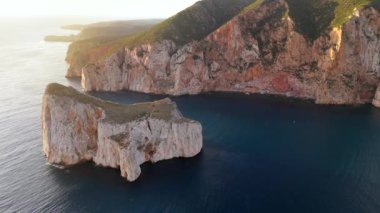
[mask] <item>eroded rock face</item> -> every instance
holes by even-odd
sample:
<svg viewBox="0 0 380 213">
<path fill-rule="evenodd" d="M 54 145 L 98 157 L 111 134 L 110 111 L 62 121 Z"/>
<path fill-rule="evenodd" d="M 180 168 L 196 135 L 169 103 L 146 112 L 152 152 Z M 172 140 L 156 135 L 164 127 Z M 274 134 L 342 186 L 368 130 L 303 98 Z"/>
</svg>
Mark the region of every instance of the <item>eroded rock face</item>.
<svg viewBox="0 0 380 213">
<path fill-rule="evenodd" d="M 287 14 L 288 6 L 286 2 L 281 0 L 263 2 L 259 7 L 241 15 L 237 16 L 201 41 L 195 41 L 182 46 L 176 46 L 174 42 L 166 40 L 130 49 L 122 49 L 117 53 L 95 64 L 92 64 L 82 69 L 82 86 L 87 91 L 96 90 L 117 91 L 122 89 L 151 93 L 178 95 L 215 91 L 247 92 L 252 93 L 274 94 L 315 100 L 318 104 L 359 104 L 372 102 L 377 86 L 380 81 L 380 15 L 377 10 L 368 7 L 354 13 L 350 21 L 340 28 L 331 29 L 312 42 L 296 31 L 295 25 Z"/>
<path fill-rule="evenodd" d="M 372 103 L 373 105 L 380 108 L 380 83 L 379 85 L 376 92 L 375 96 Z"/>
<path fill-rule="evenodd" d="M 183 117 L 174 103 L 170 99 L 166 99 L 154 102 L 131 105 L 123 105 L 102 101 L 80 93 L 74 89 L 57 84 L 50 84 L 47 88 L 43 98 L 42 120 L 43 134 L 43 149 L 49 163 L 69 166 L 91 160 L 97 164 L 105 167 L 120 168 L 122 176 L 131 181 L 137 180 L 141 172 L 140 165 L 147 161 L 152 162 L 180 157 L 193 157 L 201 151 L 203 141 L 202 136 L 202 128 L 200 123 Z"/>
</svg>

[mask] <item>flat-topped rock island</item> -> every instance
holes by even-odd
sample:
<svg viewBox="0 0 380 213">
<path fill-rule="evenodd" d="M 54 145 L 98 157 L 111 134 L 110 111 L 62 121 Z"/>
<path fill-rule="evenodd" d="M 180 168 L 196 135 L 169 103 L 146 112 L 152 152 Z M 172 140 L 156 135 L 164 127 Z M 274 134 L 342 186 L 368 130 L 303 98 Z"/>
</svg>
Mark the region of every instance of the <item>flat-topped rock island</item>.
<svg viewBox="0 0 380 213">
<path fill-rule="evenodd" d="M 98 165 L 106 167 L 120 168 L 121 175 L 129 181 L 134 181 L 139 177 L 141 172 L 140 165 L 146 162 L 155 162 L 180 157 L 193 157 L 200 152 L 203 144 L 202 127 L 199 122 L 183 117 L 174 102 L 167 98 L 159 101 L 129 105 L 123 105 L 105 101 L 83 94 L 73 88 L 54 83 L 48 85 L 43 97 L 42 116 L 43 150 L 49 163 L 65 166 L 72 166 L 83 162 L 92 161 Z"/>
</svg>

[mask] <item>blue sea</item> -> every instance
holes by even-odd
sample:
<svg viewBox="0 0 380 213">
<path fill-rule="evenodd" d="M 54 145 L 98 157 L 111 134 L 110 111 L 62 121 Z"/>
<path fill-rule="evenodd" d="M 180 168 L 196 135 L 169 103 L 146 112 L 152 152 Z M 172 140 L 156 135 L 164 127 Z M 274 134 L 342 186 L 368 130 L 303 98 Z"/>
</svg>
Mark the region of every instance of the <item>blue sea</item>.
<svg viewBox="0 0 380 213">
<path fill-rule="evenodd" d="M 173 98 L 184 115 L 200 121 L 203 125 L 204 145 L 202 152 L 194 158 L 169 160 L 154 164 L 148 163 L 143 165 L 141 177 L 135 182 L 130 183 L 121 178 L 118 170 L 98 167 L 90 163 L 66 169 L 60 169 L 48 165 L 42 152 L 41 131 L 41 99 L 46 85 L 51 82 L 57 82 L 80 89 L 78 80 L 69 80 L 64 77 L 67 67 L 64 61 L 68 43 L 43 43 L 43 37 L 48 34 L 73 33 L 58 29 L 61 24 L 72 24 L 74 19 L 56 18 L 2 18 L 0 22 L 0 212 L 192 212 L 327 213 L 380 213 L 380 110 L 370 106 L 318 106 L 308 102 L 267 96 L 217 93 Z M 90 93 L 100 98 L 127 104 L 155 100 L 165 97 L 129 92 L 112 93 Z"/>
</svg>

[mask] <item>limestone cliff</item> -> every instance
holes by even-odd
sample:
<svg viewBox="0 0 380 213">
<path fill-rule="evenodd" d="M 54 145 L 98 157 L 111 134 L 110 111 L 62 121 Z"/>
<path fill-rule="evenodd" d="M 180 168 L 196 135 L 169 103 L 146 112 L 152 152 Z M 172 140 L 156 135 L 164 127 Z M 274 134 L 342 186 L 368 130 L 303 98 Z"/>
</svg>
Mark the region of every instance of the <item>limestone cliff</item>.
<svg viewBox="0 0 380 213">
<path fill-rule="evenodd" d="M 372 103 L 373 105 L 380 108 L 380 83 L 379 86 L 377 89 L 377 90 L 375 94 L 375 96 Z"/>
<path fill-rule="evenodd" d="M 103 101 L 80 93 L 74 89 L 57 84 L 49 84 L 43 97 L 42 117 L 43 137 L 43 149 L 49 163 L 69 166 L 88 161 L 92 161 L 101 166 L 116 168 L 120 168 L 121 175 L 130 181 L 136 180 L 141 172 L 140 165 L 148 161 L 152 162 L 179 157 L 192 157 L 198 154 L 202 147 L 202 128 L 200 123 L 183 117 L 174 103 L 169 98 L 154 102 L 131 105 L 122 105 Z"/>
<path fill-rule="evenodd" d="M 348 21 L 341 26 L 328 28 L 313 40 L 301 33 L 291 16 L 287 0 L 268 0 L 243 12 L 203 39 L 180 45 L 171 40 L 163 40 L 130 48 L 123 48 L 106 58 L 89 64 L 82 69 L 82 86 L 86 91 L 97 90 L 115 91 L 124 89 L 149 93 L 178 95 L 199 93 L 213 91 L 247 92 L 252 93 L 274 94 L 309 99 L 321 104 L 352 104 L 371 103 L 374 97 L 377 86 L 380 81 L 380 13 L 372 7 L 367 6 L 354 12 Z"/>
<path fill-rule="evenodd" d="M 137 45 L 147 43 L 158 40 L 163 40 L 167 39 L 173 41 L 179 45 L 183 45 L 195 39 L 198 40 L 202 39 L 232 18 L 243 8 L 255 0 L 201 0 L 170 18 L 153 27 L 142 32 L 125 38 L 103 39 L 89 39 L 73 43 L 68 50 L 66 60 L 69 66 L 66 76 L 71 77 L 81 77 L 81 71 L 82 67 L 102 56 L 111 49 L 117 49 L 124 46 L 131 45 Z M 101 32 L 108 37 L 110 33 L 114 29 L 107 29 L 104 28 L 95 30 Z M 119 30 L 126 29 L 121 25 Z M 115 36 L 111 34 L 112 38 Z"/>
</svg>

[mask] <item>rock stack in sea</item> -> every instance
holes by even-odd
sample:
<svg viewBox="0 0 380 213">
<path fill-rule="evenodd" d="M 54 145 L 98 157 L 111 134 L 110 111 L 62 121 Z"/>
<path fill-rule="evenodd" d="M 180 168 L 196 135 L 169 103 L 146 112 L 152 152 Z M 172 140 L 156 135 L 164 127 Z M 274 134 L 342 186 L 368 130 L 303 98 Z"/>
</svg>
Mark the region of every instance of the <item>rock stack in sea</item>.
<svg viewBox="0 0 380 213">
<path fill-rule="evenodd" d="M 180 157 L 192 157 L 198 154 L 201 150 L 203 142 L 202 135 L 202 127 L 200 123 L 183 117 L 177 108 L 176 104 L 169 99 L 165 99 L 153 102 L 129 105 L 123 105 L 100 100 L 81 93 L 72 88 L 53 83 L 47 86 L 43 99 L 42 109 L 43 149 L 49 163 L 70 166 L 83 162 L 92 161 L 101 166 L 116 168 L 120 168 L 121 175 L 129 181 L 137 180 L 141 172 L 140 165 L 146 162 L 153 162 Z"/>
</svg>

